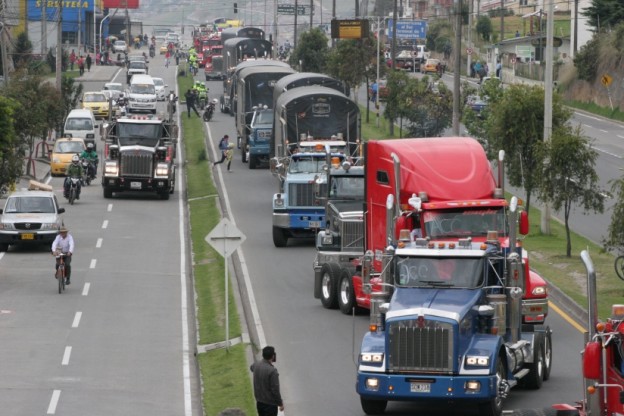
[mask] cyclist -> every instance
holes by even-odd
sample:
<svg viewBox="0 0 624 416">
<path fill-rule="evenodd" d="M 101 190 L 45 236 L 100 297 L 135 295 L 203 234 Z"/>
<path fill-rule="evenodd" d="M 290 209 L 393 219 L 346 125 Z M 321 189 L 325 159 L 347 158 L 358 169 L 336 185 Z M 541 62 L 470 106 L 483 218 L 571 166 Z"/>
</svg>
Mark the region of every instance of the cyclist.
<svg viewBox="0 0 624 416">
<path fill-rule="evenodd" d="M 64 194 L 65 198 L 69 198 L 70 178 L 75 177 L 82 178 L 84 174 L 83 168 L 80 164 L 80 158 L 77 154 L 72 157 L 72 161 L 68 167 L 66 173 L 66 178 L 64 184 Z M 81 185 L 79 180 L 77 190 L 76 199 L 80 199 Z"/>
<path fill-rule="evenodd" d="M 94 147 L 94 143 L 88 143 L 86 150 L 83 151 L 80 156 L 80 159 L 85 159 L 90 162 L 89 169 L 93 171 L 86 173 L 95 177 L 96 175 L 98 163 L 98 155 Z"/>
<path fill-rule="evenodd" d="M 70 285 L 71 267 L 71 262 L 72 254 L 74 250 L 74 242 L 73 237 L 69 234 L 68 229 L 64 226 L 62 226 L 59 231 L 59 233 L 56 237 L 52 244 L 51 251 L 52 249 L 52 255 L 56 255 L 57 251 L 65 254 L 64 260 L 65 266 L 66 285 Z M 56 269 L 58 269 L 60 261 L 60 258 L 56 258 Z"/>
</svg>

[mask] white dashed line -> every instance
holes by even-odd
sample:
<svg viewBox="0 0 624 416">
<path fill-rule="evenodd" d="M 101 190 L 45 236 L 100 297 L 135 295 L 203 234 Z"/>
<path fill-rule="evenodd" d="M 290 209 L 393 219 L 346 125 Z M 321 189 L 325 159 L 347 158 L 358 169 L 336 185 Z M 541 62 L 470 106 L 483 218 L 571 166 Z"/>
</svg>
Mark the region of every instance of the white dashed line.
<svg viewBox="0 0 624 416">
<path fill-rule="evenodd" d="M 102 238 L 98 238 L 96 244 L 96 248 L 101 248 L 103 240 Z"/>
<path fill-rule="evenodd" d="M 584 127 L 593 128 L 595 127 L 592 126 L 587 124 L 583 124 Z"/>
<path fill-rule="evenodd" d="M 94 269 L 96 266 L 97 259 L 96 261 L 96 259 L 92 259 L 90 263 L 90 269 Z"/>
<path fill-rule="evenodd" d="M 624 136 L 620 135 L 617 135 L 617 137 L 624 139 Z"/>
<path fill-rule="evenodd" d="M 106 229 L 108 225 L 108 220 L 104 220 L 102 224 L 102 229 Z"/>
<path fill-rule="evenodd" d="M 82 313 L 82 312 L 78 311 L 80 312 L 76 312 L 72 325 L 72 328 L 77 328 L 79 325 L 81 319 Z"/>
<path fill-rule="evenodd" d="M 67 346 L 65 349 L 62 361 L 62 365 L 66 366 L 67 365 L 69 364 L 72 348 L 71 346 Z"/>
<path fill-rule="evenodd" d="M 608 133 L 608 131 L 603 129 L 600 129 L 598 130 L 604 133 Z"/>
<path fill-rule="evenodd" d="M 90 283 L 85 283 L 82 293 L 82 296 L 87 296 L 90 288 Z"/>
<path fill-rule="evenodd" d="M 54 390 L 47 410 L 47 414 L 55 414 L 57 405 L 60 397 L 61 391 L 62 390 Z"/>
<path fill-rule="evenodd" d="M 107 209 L 108 212 L 111 212 L 113 207 L 113 206 L 112 202 L 111 204 L 108 204 Z"/>
</svg>

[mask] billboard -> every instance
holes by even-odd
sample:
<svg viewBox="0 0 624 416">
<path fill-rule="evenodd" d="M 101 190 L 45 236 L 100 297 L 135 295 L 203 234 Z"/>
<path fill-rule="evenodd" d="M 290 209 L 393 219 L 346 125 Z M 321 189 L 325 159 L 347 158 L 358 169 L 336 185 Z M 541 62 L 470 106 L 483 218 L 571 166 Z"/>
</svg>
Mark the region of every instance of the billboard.
<svg viewBox="0 0 624 416">
<path fill-rule="evenodd" d="M 423 39 L 426 37 L 427 27 L 427 22 L 423 20 L 417 20 L 413 21 L 397 21 L 396 26 L 397 38 L 404 39 Z M 393 20 L 389 18 L 388 23 L 388 37 L 392 38 L 393 36 L 392 32 Z"/>
<path fill-rule="evenodd" d="M 87 20 L 87 13 L 89 13 L 89 19 L 93 20 L 94 4 L 94 0 L 81 0 L 77 1 L 71 0 L 62 0 L 62 10 L 63 32 L 77 32 L 79 24 L 84 28 Z M 57 20 L 57 13 L 59 5 L 59 0 L 48 0 L 44 2 L 41 0 L 28 0 L 28 19 L 31 21 L 41 21 L 42 14 L 44 10 L 43 7 L 45 4 L 45 14 L 47 22 L 53 22 Z M 96 0 L 96 7 L 100 2 Z"/>
<path fill-rule="evenodd" d="M 124 8 L 133 9 L 139 9 L 139 0 L 103 0 L 102 2 L 104 8 L 115 8 L 126 9 Z"/>
</svg>

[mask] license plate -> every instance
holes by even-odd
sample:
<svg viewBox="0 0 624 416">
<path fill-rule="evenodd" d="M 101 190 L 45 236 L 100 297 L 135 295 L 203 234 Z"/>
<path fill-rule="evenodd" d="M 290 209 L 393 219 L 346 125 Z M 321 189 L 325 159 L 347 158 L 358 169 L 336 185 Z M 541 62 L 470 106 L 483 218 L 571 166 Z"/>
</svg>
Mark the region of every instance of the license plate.
<svg viewBox="0 0 624 416">
<path fill-rule="evenodd" d="M 130 188 L 133 189 L 141 189 L 142 187 L 142 186 L 141 182 L 131 182 L 130 184 Z"/>
<path fill-rule="evenodd" d="M 23 233 L 25 234 L 21 234 L 20 237 L 23 240 L 34 240 L 34 234 L 30 233 Z"/>
<path fill-rule="evenodd" d="M 411 382 L 410 385 L 410 391 L 413 393 L 430 393 L 431 385 L 430 383 L 422 382 Z"/>
<path fill-rule="evenodd" d="M 321 222 L 319 221 L 309 221 L 309 227 L 312 228 L 320 228 L 321 226 Z"/>
</svg>

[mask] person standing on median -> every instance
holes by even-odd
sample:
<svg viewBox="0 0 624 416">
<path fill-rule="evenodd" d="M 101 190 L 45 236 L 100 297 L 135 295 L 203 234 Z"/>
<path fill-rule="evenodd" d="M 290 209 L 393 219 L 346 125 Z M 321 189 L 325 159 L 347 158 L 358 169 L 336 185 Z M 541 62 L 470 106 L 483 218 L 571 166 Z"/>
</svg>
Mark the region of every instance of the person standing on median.
<svg viewBox="0 0 624 416">
<path fill-rule="evenodd" d="M 262 351 L 262 360 L 251 365 L 250 369 L 253 373 L 253 380 L 254 394 L 256 399 L 258 416 L 278 416 L 278 410 L 284 412 L 284 407 L 280 391 L 279 378 L 279 374 L 277 370 L 273 365 L 276 360 L 276 355 L 275 348 L 271 346 L 265 346 Z"/>
<path fill-rule="evenodd" d="M 186 93 L 185 94 L 186 104 L 188 116 L 189 119 L 191 116 L 191 108 L 195 112 L 198 117 L 200 117 L 200 116 L 197 109 L 195 105 L 196 98 L 197 98 L 195 93 L 189 89 L 188 88 Z"/>
</svg>

